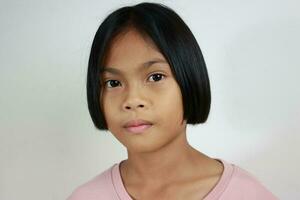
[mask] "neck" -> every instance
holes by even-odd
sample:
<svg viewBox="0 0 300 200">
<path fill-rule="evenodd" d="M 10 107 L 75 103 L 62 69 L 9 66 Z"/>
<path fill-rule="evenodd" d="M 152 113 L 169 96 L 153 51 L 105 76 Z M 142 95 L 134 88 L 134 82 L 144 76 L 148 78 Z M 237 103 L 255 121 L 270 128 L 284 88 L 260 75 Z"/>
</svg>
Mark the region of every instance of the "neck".
<svg viewBox="0 0 300 200">
<path fill-rule="evenodd" d="M 145 152 L 139 153 L 127 151 L 128 155 L 128 159 L 122 162 L 121 167 L 121 171 L 122 177 L 126 180 L 127 184 L 159 185 L 169 184 L 170 183 L 192 177 L 195 173 L 196 170 L 199 171 L 199 164 L 201 167 L 201 162 L 205 162 L 208 158 L 207 156 L 199 152 L 188 144 L 185 132 L 181 133 L 172 141 L 158 149 L 152 152 Z"/>
</svg>

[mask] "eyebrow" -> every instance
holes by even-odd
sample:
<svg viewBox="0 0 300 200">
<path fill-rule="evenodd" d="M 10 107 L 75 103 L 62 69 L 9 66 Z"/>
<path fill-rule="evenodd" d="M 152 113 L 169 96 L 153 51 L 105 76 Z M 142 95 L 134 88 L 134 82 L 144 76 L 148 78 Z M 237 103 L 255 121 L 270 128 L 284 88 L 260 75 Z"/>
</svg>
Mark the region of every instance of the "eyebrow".
<svg viewBox="0 0 300 200">
<path fill-rule="evenodd" d="M 167 63 L 164 59 L 156 58 L 158 59 L 154 59 L 141 64 L 139 67 L 140 70 L 144 70 L 152 66 L 154 65 L 152 64 L 161 63 Z M 104 67 L 100 70 L 100 74 L 105 73 L 103 72 L 108 72 L 114 74 L 122 74 L 122 71 L 118 69 L 109 67 Z"/>
</svg>

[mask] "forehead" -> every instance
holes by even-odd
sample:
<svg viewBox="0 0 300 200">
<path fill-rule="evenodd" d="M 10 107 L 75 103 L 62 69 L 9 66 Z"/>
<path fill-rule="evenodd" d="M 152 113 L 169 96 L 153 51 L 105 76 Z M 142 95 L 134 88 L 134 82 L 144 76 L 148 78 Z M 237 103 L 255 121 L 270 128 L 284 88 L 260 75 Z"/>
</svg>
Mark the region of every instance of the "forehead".
<svg viewBox="0 0 300 200">
<path fill-rule="evenodd" d="M 142 36 L 141 34 L 134 30 L 130 30 L 124 34 L 119 34 L 113 41 L 107 53 L 106 58 L 104 64 L 105 67 L 116 66 L 134 66 L 138 64 L 145 63 L 145 61 L 153 60 L 154 57 L 156 61 L 157 60 L 165 60 L 164 56 L 160 52 L 152 41 L 151 39 Z"/>
</svg>

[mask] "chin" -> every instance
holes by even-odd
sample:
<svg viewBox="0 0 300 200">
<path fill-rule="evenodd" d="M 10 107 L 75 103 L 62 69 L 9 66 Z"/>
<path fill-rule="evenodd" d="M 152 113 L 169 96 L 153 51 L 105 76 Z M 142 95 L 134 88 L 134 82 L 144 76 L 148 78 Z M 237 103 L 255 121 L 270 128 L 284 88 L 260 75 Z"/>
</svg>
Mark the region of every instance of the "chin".
<svg viewBox="0 0 300 200">
<path fill-rule="evenodd" d="M 144 142 L 136 141 L 132 141 L 132 143 L 126 145 L 127 151 L 131 152 L 132 153 L 151 153 L 157 151 L 158 151 L 166 145 L 167 144 L 151 142 L 150 140 L 146 141 L 142 141 Z"/>
</svg>

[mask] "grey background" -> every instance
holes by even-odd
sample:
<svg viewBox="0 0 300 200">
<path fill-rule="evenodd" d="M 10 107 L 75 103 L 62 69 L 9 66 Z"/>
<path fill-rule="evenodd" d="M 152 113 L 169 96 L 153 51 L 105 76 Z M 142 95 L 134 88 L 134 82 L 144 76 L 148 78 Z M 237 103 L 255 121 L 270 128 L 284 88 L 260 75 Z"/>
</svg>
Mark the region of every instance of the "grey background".
<svg viewBox="0 0 300 200">
<path fill-rule="evenodd" d="M 134 4 L 141 1 L 100 1 L 66 0 L 62 1 L 28 0 L 24 1 L 10 0 L 1 0 L 0 13 L 0 190 L 0 200 L 48 200 L 65 199 L 78 186 L 127 156 L 125 148 L 108 132 L 99 132 L 94 128 L 88 112 L 85 91 L 87 64 L 92 39 L 100 23 L 108 13 L 121 6 Z M 210 76 L 212 91 L 212 109 L 206 124 L 188 128 L 188 139 L 194 147 L 212 157 L 219 157 L 240 166 L 253 174 L 270 190 L 281 199 L 299 199 L 300 155 L 299 151 L 300 109 L 299 69 L 300 23 L 299 1 L 288 0 L 217 1 L 192 0 L 188 1 L 154 1 L 164 3 L 178 12 L 192 30 L 199 43 L 204 55 Z"/>
</svg>

